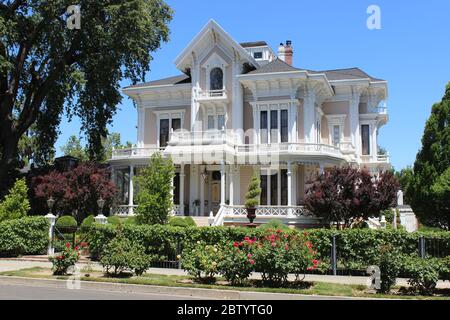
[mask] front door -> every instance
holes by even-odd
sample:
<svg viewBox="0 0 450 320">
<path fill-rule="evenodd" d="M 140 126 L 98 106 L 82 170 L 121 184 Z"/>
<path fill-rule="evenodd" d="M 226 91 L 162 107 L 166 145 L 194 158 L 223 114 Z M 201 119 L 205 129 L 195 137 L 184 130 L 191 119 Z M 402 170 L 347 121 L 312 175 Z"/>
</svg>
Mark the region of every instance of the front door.
<svg viewBox="0 0 450 320">
<path fill-rule="evenodd" d="M 221 187 L 220 179 L 221 179 L 220 173 L 219 171 L 216 171 L 212 172 L 211 195 L 211 209 L 215 215 L 217 213 L 220 207 Z"/>
</svg>

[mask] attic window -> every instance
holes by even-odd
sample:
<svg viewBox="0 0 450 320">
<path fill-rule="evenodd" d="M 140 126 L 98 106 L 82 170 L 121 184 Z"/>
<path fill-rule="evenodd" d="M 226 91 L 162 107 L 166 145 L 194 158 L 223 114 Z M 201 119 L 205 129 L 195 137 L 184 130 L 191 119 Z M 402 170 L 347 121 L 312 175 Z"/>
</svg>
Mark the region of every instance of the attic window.
<svg viewBox="0 0 450 320">
<path fill-rule="evenodd" d="M 261 52 L 254 52 L 254 58 L 257 59 L 262 59 L 263 57 L 263 53 Z"/>
</svg>

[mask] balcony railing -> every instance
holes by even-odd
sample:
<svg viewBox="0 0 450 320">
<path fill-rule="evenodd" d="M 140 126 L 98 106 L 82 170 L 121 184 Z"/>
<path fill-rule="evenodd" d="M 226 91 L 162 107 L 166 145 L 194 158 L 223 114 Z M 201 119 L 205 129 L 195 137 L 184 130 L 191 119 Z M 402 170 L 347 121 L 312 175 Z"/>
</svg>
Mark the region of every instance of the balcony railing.
<svg viewBox="0 0 450 320">
<path fill-rule="evenodd" d="M 385 154 L 387 155 L 378 155 L 374 157 L 370 155 L 362 155 L 361 157 L 361 161 L 364 163 L 390 163 L 390 158 L 389 154 Z"/>
<path fill-rule="evenodd" d="M 168 144 L 174 146 L 179 145 L 219 145 L 226 144 L 234 146 L 236 142 L 236 137 L 232 132 L 228 130 L 222 129 L 223 130 L 218 130 L 196 131 L 192 132 L 184 131 L 177 131 L 171 133 L 171 138 Z"/>
<path fill-rule="evenodd" d="M 198 91 L 197 99 L 200 100 L 224 100 L 228 99 L 227 92 L 226 90 L 202 90 Z"/>
<path fill-rule="evenodd" d="M 237 146 L 238 153 L 281 153 L 287 152 L 288 153 L 326 153 L 332 155 L 338 156 L 342 156 L 341 150 L 338 147 L 330 145 L 309 143 L 274 143 L 272 144 L 244 145 Z"/>
<path fill-rule="evenodd" d="M 160 148 L 155 146 L 151 147 L 137 147 L 122 149 L 116 149 L 112 151 L 112 159 L 118 159 L 136 157 L 149 157 L 153 154 L 157 152 L 161 152 L 165 149 L 164 148 Z"/>
</svg>

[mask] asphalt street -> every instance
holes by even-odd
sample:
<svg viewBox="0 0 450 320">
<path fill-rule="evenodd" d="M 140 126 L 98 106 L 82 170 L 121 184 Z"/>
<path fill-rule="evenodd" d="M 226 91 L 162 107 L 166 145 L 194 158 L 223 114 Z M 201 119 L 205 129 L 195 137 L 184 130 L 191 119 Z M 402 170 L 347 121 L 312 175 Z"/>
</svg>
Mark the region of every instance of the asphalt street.
<svg viewBox="0 0 450 320">
<path fill-rule="evenodd" d="M 103 291 L 104 290 L 78 289 L 52 288 L 41 286 L 27 286 L 9 285 L 0 284 L 0 300 L 198 300 L 194 297 L 180 296 L 149 293 L 138 294 L 138 293 L 121 292 Z"/>
</svg>

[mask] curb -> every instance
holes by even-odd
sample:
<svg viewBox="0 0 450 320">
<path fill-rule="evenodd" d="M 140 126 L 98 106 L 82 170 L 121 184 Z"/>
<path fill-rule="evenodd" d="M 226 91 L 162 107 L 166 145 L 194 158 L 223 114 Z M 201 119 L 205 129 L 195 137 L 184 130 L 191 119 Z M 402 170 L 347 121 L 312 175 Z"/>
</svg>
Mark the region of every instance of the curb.
<svg viewBox="0 0 450 320">
<path fill-rule="evenodd" d="M 80 281 L 82 290 L 93 290 L 128 293 L 143 294 L 157 294 L 182 296 L 209 299 L 226 300 L 319 300 L 381 300 L 373 298 L 338 296 L 312 295 L 291 294 L 283 293 L 268 293 L 248 291 L 224 290 L 196 288 L 180 287 L 171 287 L 147 285 L 142 285 L 100 282 Z M 50 288 L 67 289 L 67 280 L 41 279 L 23 277 L 5 276 L 0 276 L 0 284 L 5 285 L 15 285 L 37 287 L 37 286 Z"/>
</svg>

